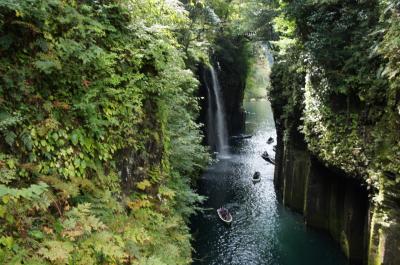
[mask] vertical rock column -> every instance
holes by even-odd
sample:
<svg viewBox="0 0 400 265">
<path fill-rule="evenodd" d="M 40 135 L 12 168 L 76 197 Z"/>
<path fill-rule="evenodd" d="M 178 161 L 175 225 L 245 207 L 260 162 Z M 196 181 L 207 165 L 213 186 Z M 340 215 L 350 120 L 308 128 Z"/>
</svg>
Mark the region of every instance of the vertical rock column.
<svg viewBox="0 0 400 265">
<path fill-rule="evenodd" d="M 368 197 L 367 193 L 358 180 L 345 175 L 341 172 L 326 166 L 319 161 L 300 145 L 293 144 L 293 140 L 283 143 L 283 149 L 277 150 L 277 165 L 278 169 L 274 180 L 278 193 L 284 205 L 304 215 L 304 220 L 308 226 L 328 231 L 338 243 L 348 258 L 355 264 L 360 264 L 365 263 L 367 256 L 368 237 L 366 232 L 368 227 L 367 217 L 368 209 Z M 279 152 L 282 152 L 282 157 L 279 156 Z"/>
<path fill-rule="evenodd" d="M 369 238 L 368 261 L 368 265 L 396 265 L 400 264 L 400 257 L 398 254 L 400 251 L 400 228 L 399 203 L 396 198 L 394 190 L 396 184 L 386 180 L 381 186 L 379 195 L 377 199 L 380 200 L 371 207 L 369 217 Z"/>
</svg>

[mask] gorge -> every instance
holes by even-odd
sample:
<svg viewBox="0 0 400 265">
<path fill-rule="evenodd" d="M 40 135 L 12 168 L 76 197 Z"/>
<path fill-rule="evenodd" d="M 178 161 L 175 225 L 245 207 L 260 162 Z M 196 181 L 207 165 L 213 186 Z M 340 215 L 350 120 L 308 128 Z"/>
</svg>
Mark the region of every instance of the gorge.
<svg viewBox="0 0 400 265">
<path fill-rule="evenodd" d="M 216 264 L 236 265 L 259 264 L 399 265 L 400 260 L 400 4 L 394 0 L 248 0 L 2 0 L 0 7 L 0 264 L 9 265 L 157 265 Z M 220 221 L 215 210 L 223 205 L 233 216 L 232 226 L 226 227 Z M 276 161 L 275 167 L 260 156 L 266 151 Z M 251 177 L 258 171 L 262 180 L 253 183 Z M 266 142 L 271 136 L 275 143 Z"/>
<path fill-rule="evenodd" d="M 385 15 L 387 20 L 378 19 L 380 10 L 375 1 L 358 5 L 338 1 L 330 3 L 287 4 L 285 13 L 275 26 L 281 30 L 281 40 L 273 42 L 276 64 L 272 69 L 272 85 L 268 88 L 277 130 L 277 147 L 274 183 L 279 201 L 284 205 L 303 215 L 307 226 L 326 231 L 337 243 L 352 264 L 398 264 L 400 245 L 399 241 L 398 188 L 399 106 L 399 91 L 396 74 L 387 81 L 387 74 L 379 71 L 392 69 L 390 64 L 379 56 L 391 51 L 379 49 L 379 43 L 375 47 L 375 53 L 363 48 L 380 41 L 382 47 L 391 41 L 383 36 L 372 38 L 363 37 L 373 27 L 382 29 L 399 20 L 394 9 Z M 394 25 L 386 34 L 397 32 Z M 229 94 L 229 87 L 222 93 Z M 369 81 L 357 81 L 359 77 Z M 381 91 L 375 90 L 374 86 L 380 87 Z M 335 30 L 332 35 L 328 28 Z M 360 14 L 368 14 L 362 18 Z M 345 26 L 351 19 L 352 23 Z M 375 97 L 372 104 L 371 97 Z"/>
</svg>

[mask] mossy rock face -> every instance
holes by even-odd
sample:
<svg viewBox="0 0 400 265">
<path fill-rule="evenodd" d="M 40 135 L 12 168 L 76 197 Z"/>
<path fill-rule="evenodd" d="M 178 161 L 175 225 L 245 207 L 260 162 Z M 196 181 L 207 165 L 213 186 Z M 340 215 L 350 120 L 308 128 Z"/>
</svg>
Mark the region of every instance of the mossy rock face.
<svg viewBox="0 0 400 265">
<path fill-rule="evenodd" d="M 382 209 L 378 207 L 374 207 L 372 210 L 370 224 L 369 252 L 368 255 L 368 264 L 377 265 L 395 265 L 400 264 L 400 257 L 398 254 L 400 250 L 400 221 L 398 216 L 393 215 L 394 211 L 383 213 Z M 387 221 L 388 219 L 392 220 L 389 224 Z"/>
<path fill-rule="evenodd" d="M 248 48 L 244 39 L 237 38 L 237 36 L 232 36 L 227 33 L 225 33 L 216 40 L 216 50 L 212 57 L 217 70 L 224 100 L 228 130 L 231 135 L 243 132 L 245 125 L 245 117 L 242 105 L 244 97 L 244 92 L 246 85 L 246 80 L 248 72 Z"/>
<path fill-rule="evenodd" d="M 235 45 L 232 44 L 233 40 L 228 35 L 217 39 L 218 47 L 210 59 L 217 74 L 222 93 L 221 94 L 223 101 L 225 111 L 224 115 L 226 120 L 228 135 L 236 135 L 244 132 L 245 126 L 245 115 L 243 107 L 243 102 L 247 73 L 247 66 L 246 57 L 247 51 L 244 43 L 236 40 Z M 197 68 L 197 73 L 200 83 L 198 94 L 203 99 L 200 103 L 201 107 L 199 121 L 206 126 L 203 127 L 204 136 L 208 137 L 207 133 L 212 126 L 207 119 L 207 115 L 209 91 L 212 85 L 212 79 L 210 71 L 210 66 L 206 64 L 199 64 Z M 210 144 L 209 139 L 205 138 L 204 141 L 205 144 Z"/>
<path fill-rule="evenodd" d="M 348 256 L 349 258 L 350 254 L 349 244 L 346 233 L 343 230 L 340 235 L 340 245 L 343 251 L 347 258 Z"/>
<path fill-rule="evenodd" d="M 277 25 L 285 28 L 276 44 L 279 48 L 271 74 L 271 87 L 269 92 L 279 135 L 283 140 L 278 147 L 285 151 L 283 156 L 278 156 L 275 183 L 278 189 L 284 191 L 284 200 L 287 205 L 298 209 L 297 203 L 291 203 L 292 195 L 282 188 L 286 182 L 292 191 L 294 183 L 293 175 L 302 173 L 291 173 L 297 165 L 290 159 L 294 148 L 307 152 L 318 161 L 312 162 L 307 187 L 296 187 L 297 196 L 302 197 L 306 188 L 304 214 L 308 224 L 329 230 L 336 241 L 340 242 L 345 253 L 353 260 L 371 264 L 399 264 L 400 254 L 398 228 L 400 224 L 400 114 L 399 110 L 400 78 L 398 74 L 400 23 L 398 8 L 386 1 L 363 1 L 359 3 L 342 1 L 289 1 L 279 7 L 285 11 Z M 371 47 L 376 49 L 371 57 Z M 371 33 L 382 32 L 379 36 Z"/>
<path fill-rule="evenodd" d="M 283 156 L 281 160 L 277 162 L 277 166 L 281 166 L 281 174 L 275 178 L 275 182 L 279 183 L 282 192 L 278 194 L 285 205 L 294 210 L 303 214 L 306 224 L 312 227 L 325 230 L 330 233 L 340 246 L 347 257 L 353 262 L 357 264 L 365 261 L 367 248 L 368 236 L 366 232 L 368 225 L 367 221 L 368 209 L 368 198 L 367 193 L 358 182 L 342 173 L 327 167 L 317 159 L 310 154 L 307 150 L 299 149 L 298 145 L 294 146 L 289 141 L 285 143 Z"/>
<path fill-rule="evenodd" d="M 301 150 L 292 149 L 290 147 L 286 149 L 284 160 L 284 171 L 285 177 L 283 191 L 283 200 L 285 205 L 289 205 L 294 210 L 298 212 L 303 213 L 306 203 L 305 204 L 306 196 L 306 188 L 299 189 L 299 187 L 305 187 L 308 182 L 310 162 L 310 158 L 308 153 Z"/>
<path fill-rule="evenodd" d="M 384 264 L 387 265 L 385 264 L 391 265 L 400 264 L 400 258 L 399 254 L 400 250 L 400 223 L 395 223 L 397 224 L 391 224 L 389 228 L 385 229 L 385 232 L 387 236 L 386 239 L 385 249 Z"/>
</svg>

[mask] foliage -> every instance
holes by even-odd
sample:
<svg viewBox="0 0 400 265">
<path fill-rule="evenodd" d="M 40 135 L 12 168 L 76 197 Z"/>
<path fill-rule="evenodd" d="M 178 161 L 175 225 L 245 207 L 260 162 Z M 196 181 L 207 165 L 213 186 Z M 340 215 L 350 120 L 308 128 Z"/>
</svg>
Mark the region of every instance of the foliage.
<svg viewBox="0 0 400 265">
<path fill-rule="evenodd" d="M 400 115 L 399 108 L 398 61 L 399 19 L 397 5 L 391 1 L 361 1 L 357 2 L 341 1 L 304 1 L 280 1 L 279 14 L 274 20 L 275 28 L 280 35 L 280 40 L 274 43 L 277 61 L 272 70 L 272 86 L 270 94 L 275 108 L 280 109 L 278 118 L 286 131 L 286 140 L 290 139 L 291 133 L 302 133 L 307 143 L 308 149 L 324 162 L 362 180 L 369 188 L 376 204 L 380 207 L 390 209 L 393 202 L 399 200 L 400 170 L 398 156 L 400 148 L 399 127 Z"/>
<path fill-rule="evenodd" d="M 0 2 L 0 116 L 0 255 L 0 264 L 186 264 L 190 262 L 190 235 L 186 224 L 188 216 L 195 209 L 193 205 L 202 199 L 190 190 L 190 181 L 208 161 L 208 156 L 200 143 L 202 139 L 199 126 L 196 122 L 198 107 L 195 92 L 197 82 L 185 61 L 191 53 L 185 48 L 184 35 L 190 28 L 191 21 L 184 5 L 177 1 L 151 0 L 102 1 L 24 0 Z M 193 54 L 204 55 L 204 47 L 193 44 L 190 48 Z"/>
<path fill-rule="evenodd" d="M 269 79 L 272 62 L 270 60 L 272 57 L 267 46 L 260 43 L 253 43 L 252 46 L 252 56 L 249 63 L 249 71 L 246 82 L 246 86 L 244 98 L 248 100 L 252 98 L 266 98 L 267 90 L 270 83 Z"/>
</svg>

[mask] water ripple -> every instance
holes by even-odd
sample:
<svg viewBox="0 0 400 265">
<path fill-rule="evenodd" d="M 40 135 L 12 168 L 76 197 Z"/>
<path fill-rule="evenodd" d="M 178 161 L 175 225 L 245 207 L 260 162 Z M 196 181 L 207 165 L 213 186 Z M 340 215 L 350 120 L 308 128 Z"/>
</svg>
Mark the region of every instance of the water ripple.
<svg viewBox="0 0 400 265">
<path fill-rule="evenodd" d="M 192 228 L 195 239 L 194 244 L 194 264 L 215 265 L 312 265 L 341 265 L 346 264 L 345 259 L 335 244 L 326 236 L 305 228 L 300 216 L 292 213 L 281 206 L 277 201 L 273 183 L 274 166 L 261 159 L 261 154 L 266 151 L 273 156 L 273 144 L 267 145 L 266 140 L 271 136 L 276 139 L 274 124 L 268 101 L 247 103 L 246 107 L 248 111 L 256 114 L 248 116 L 246 133 L 253 134 L 252 138 L 241 140 L 230 146 L 230 154 L 226 159 L 222 159 L 207 170 L 201 178 L 199 192 L 209 197 L 204 206 L 211 209 L 194 218 L 192 222 Z M 227 227 L 217 218 L 216 209 L 221 206 L 227 207 L 231 212 L 234 219 L 231 227 Z M 255 171 L 259 171 L 261 175 L 261 182 L 254 184 L 251 178 Z"/>
</svg>

